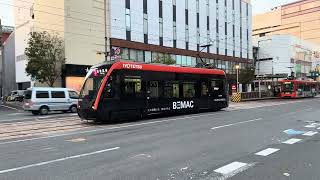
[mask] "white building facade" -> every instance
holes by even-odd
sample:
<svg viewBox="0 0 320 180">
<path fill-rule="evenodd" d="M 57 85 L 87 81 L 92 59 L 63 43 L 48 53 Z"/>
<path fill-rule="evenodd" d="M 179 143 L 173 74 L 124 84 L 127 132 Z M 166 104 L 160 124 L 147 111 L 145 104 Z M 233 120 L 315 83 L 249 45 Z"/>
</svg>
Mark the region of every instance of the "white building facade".
<svg viewBox="0 0 320 180">
<path fill-rule="evenodd" d="M 289 77 L 293 71 L 296 78 L 304 79 L 311 75 L 310 72 L 316 69 L 320 59 L 320 47 L 316 45 L 309 43 L 289 35 L 273 35 L 269 37 L 261 37 L 254 40 L 254 44 L 259 48 L 257 57 L 256 68 L 256 75 L 266 75 L 287 74 Z"/>
<path fill-rule="evenodd" d="M 218 68 L 225 70 L 227 74 L 235 75 L 235 65 L 239 64 L 243 69 L 252 63 L 252 8 L 249 0 L 127 0 L 49 0 L 30 0 L 22 1 L 16 0 L 15 6 L 28 7 L 16 10 L 16 55 L 17 83 L 22 85 L 31 81 L 29 77 L 25 75 L 25 66 L 27 62 L 24 53 L 28 36 L 31 31 L 46 31 L 60 34 L 65 42 L 66 65 L 61 85 L 78 90 L 82 83 L 87 68 L 94 64 L 102 62 L 106 59 L 104 55 L 107 49 L 108 60 L 128 60 L 149 63 L 165 56 L 175 60 L 177 65 L 188 66 L 195 66 L 200 60 L 213 64 Z M 201 48 L 205 45 L 211 45 L 205 48 Z"/>
</svg>

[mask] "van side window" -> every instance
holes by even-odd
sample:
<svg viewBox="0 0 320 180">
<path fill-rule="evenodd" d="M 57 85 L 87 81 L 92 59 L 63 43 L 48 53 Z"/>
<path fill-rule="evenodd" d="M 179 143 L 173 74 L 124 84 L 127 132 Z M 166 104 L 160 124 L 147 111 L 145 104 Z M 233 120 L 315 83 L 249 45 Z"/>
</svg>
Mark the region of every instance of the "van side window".
<svg viewBox="0 0 320 180">
<path fill-rule="evenodd" d="M 79 99 L 79 96 L 77 92 L 73 91 L 68 91 L 69 95 L 70 98 L 73 99 Z"/>
<path fill-rule="evenodd" d="M 65 92 L 63 91 L 52 91 L 51 93 L 51 97 L 54 98 L 65 98 Z"/>
<path fill-rule="evenodd" d="M 49 98 L 49 94 L 48 91 L 36 91 L 36 98 Z"/>
</svg>

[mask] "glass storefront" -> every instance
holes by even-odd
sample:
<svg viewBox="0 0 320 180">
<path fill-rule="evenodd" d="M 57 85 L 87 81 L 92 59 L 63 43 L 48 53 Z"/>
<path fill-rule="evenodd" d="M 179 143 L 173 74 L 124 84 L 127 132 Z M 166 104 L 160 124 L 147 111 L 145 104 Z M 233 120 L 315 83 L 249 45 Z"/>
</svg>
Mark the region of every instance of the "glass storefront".
<svg viewBox="0 0 320 180">
<path fill-rule="evenodd" d="M 159 62 L 159 59 L 168 58 L 169 58 L 177 63 L 174 63 L 177 65 L 193 67 L 197 65 L 197 61 L 198 62 L 202 61 L 199 58 L 188 56 L 169 54 L 154 52 L 138 50 L 125 48 L 121 48 L 121 59 L 124 60 L 128 60 L 132 61 L 150 63 L 155 62 Z M 207 59 L 203 58 L 202 60 L 206 63 L 208 64 L 212 64 L 219 69 L 225 70 L 224 71 L 228 74 L 234 74 L 236 73 L 235 66 L 238 64 L 240 65 L 240 69 L 244 69 L 248 67 L 249 66 L 245 63 L 237 63 L 236 62 L 220 60 L 211 59 Z"/>
</svg>

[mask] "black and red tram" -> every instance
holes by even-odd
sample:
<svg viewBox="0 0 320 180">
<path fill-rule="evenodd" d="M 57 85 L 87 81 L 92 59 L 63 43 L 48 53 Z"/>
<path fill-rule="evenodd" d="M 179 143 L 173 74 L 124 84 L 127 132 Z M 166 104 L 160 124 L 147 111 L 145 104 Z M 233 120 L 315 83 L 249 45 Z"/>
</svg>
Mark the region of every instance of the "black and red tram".
<svg viewBox="0 0 320 180">
<path fill-rule="evenodd" d="M 149 115 L 156 114 L 170 114 L 191 113 L 206 109 L 209 110 L 218 110 L 228 107 L 229 98 L 225 72 L 221 70 L 172 66 L 152 64 L 146 64 L 124 61 L 119 61 L 112 64 L 102 64 L 94 66 L 88 71 L 86 78 L 80 93 L 80 97 L 78 105 L 78 114 L 82 119 L 86 119 L 100 121 L 107 121 L 115 119 L 130 118 L 142 118 Z"/>
</svg>

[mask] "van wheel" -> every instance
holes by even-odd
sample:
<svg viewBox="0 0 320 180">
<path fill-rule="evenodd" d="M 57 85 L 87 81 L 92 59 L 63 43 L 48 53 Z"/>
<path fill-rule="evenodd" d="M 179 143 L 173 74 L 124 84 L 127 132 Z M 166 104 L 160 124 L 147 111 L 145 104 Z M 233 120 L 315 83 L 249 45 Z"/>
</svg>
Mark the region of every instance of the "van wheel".
<svg viewBox="0 0 320 180">
<path fill-rule="evenodd" d="M 32 114 L 35 115 L 39 115 L 39 111 L 32 111 Z"/>
<path fill-rule="evenodd" d="M 47 115 L 49 112 L 49 108 L 45 106 L 41 107 L 39 111 L 41 115 Z"/>
<path fill-rule="evenodd" d="M 77 106 L 74 105 L 70 107 L 70 112 L 73 113 L 77 113 Z"/>
</svg>

